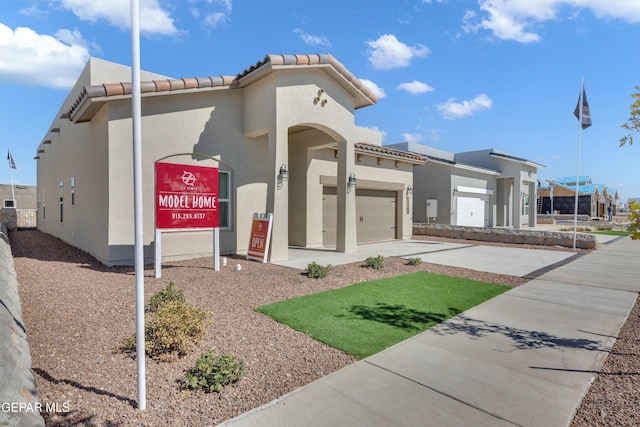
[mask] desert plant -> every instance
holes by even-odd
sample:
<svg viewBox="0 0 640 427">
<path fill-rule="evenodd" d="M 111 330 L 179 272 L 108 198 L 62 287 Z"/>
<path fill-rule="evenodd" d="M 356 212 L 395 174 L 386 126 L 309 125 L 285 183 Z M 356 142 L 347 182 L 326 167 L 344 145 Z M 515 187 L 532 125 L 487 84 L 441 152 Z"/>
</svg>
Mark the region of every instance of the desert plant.
<svg viewBox="0 0 640 427">
<path fill-rule="evenodd" d="M 318 279 L 323 278 L 327 276 L 332 265 L 323 266 L 315 262 L 307 264 L 306 275 L 310 278 Z"/>
<path fill-rule="evenodd" d="M 185 303 L 185 297 L 183 291 L 174 287 L 175 286 L 173 281 L 170 281 L 166 287 L 152 295 L 148 303 L 145 307 L 146 312 L 156 312 L 160 306 L 167 302 L 171 301 Z"/>
<path fill-rule="evenodd" d="M 376 257 L 368 257 L 365 261 L 365 266 L 366 268 L 379 269 L 383 268 L 383 260 L 384 260 L 383 256 L 380 255 Z"/>
<path fill-rule="evenodd" d="M 408 265 L 415 266 L 419 265 L 422 263 L 422 259 L 418 257 L 413 257 L 408 259 Z"/>
<path fill-rule="evenodd" d="M 630 208 L 632 212 L 629 219 L 631 221 L 627 229 L 627 231 L 631 233 L 631 238 L 634 240 L 640 240 L 640 204 L 635 203 L 631 203 Z"/>
<path fill-rule="evenodd" d="M 236 384 L 242 377 L 244 373 L 244 362 L 234 355 L 226 354 L 214 357 L 211 351 L 201 353 L 195 364 L 195 367 L 188 372 L 185 378 L 184 386 L 188 389 L 201 389 L 207 392 L 219 392 L 227 385 Z"/>
<path fill-rule="evenodd" d="M 180 301 L 169 301 L 160 305 L 156 312 L 152 314 L 145 329 L 145 350 L 150 357 L 162 361 L 174 360 L 185 355 L 198 341 L 204 334 L 208 324 L 206 311 L 197 307 L 190 306 Z"/>
</svg>

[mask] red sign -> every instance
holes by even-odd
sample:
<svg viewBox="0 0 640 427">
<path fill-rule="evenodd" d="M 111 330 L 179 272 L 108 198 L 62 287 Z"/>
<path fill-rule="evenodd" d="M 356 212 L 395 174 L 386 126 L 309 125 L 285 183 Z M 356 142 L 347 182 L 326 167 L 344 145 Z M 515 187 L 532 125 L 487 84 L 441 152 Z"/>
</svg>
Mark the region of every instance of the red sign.
<svg viewBox="0 0 640 427">
<path fill-rule="evenodd" d="M 247 256 L 248 259 L 257 260 L 265 263 L 267 259 L 270 239 L 270 235 L 272 220 L 272 213 L 264 214 L 255 213 L 253 217 L 249 246 Z"/>
<path fill-rule="evenodd" d="M 156 162 L 156 228 L 162 229 L 181 228 L 214 228 L 219 226 L 218 195 L 218 168 Z"/>
</svg>

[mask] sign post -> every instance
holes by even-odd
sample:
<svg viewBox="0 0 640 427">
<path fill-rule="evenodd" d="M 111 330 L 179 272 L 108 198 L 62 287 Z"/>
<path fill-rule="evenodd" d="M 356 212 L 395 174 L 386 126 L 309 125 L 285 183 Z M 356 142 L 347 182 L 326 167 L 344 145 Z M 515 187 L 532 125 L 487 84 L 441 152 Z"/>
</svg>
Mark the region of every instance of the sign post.
<svg viewBox="0 0 640 427">
<path fill-rule="evenodd" d="M 247 255 L 247 259 L 256 260 L 265 263 L 267 262 L 270 240 L 273 217 L 273 213 L 254 213 L 253 218 L 249 246 Z"/>
<path fill-rule="evenodd" d="M 214 270 L 219 272 L 219 221 L 218 196 L 219 168 L 156 162 L 156 198 L 155 203 L 156 221 L 155 244 L 155 278 L 161 277 L 161 235 L 163 230 L 200 230 L 214 228 Z"/>
</svg>

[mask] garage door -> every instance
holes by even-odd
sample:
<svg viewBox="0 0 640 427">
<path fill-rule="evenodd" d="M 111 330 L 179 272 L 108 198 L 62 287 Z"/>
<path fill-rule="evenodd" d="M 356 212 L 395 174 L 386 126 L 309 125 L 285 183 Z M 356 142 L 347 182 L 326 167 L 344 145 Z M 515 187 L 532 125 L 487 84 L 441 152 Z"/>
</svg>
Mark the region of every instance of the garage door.
<svg viewBox="0 0 640 427">
<path fill-rule="evenodd" d="M 462 226 L 485 227 L 485 202 L 486 197 L 480 196 L 457 196 L 457 220 L 456 224 Z"/>
<path fill-rule="evenodd" d="M 391 191 L 356 189 L 356 209 L 357 243 L 396 239 L 396 192 Z M 323 245 L 328 246 L 336 245 L 337 223 L 337 197 L 336 188 L 324 186 L 323 191 Z"/>
</svg>

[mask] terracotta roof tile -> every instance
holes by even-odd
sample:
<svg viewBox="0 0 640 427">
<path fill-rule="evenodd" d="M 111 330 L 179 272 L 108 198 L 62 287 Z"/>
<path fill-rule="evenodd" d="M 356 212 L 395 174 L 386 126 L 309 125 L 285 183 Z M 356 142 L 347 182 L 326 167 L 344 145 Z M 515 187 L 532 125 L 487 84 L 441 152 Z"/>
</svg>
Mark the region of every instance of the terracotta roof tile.
<svg viewBox="0 0 640 427">
<path fill-rule="evenodd" d="M 169 91 L 171 90 L 171 86 L 168 80 L 154 80 L 153 83 L 154 81 L 156 87 L 156 91 L 160 92 L 165 91 Z"/>
<path fill-rule="evenodd" d="M 105 90 L 106 96 L 124 95 L 124 89 L 122 84 L 120 83 L 107 83 L 103 84 Z"/>
<path fill-rule="evenodd" d="M 155 92 L 157 89 L 155 83 L 152 81 L 142 81 L 141 84 L 141 93 Z"/>
<path fill-rule="evenodd" d="M 181 79 L 170 79 L 168 80 L 172 91 L 177 90 L 181 90 L 185 88 L 184 81 Z"/>
<path fill-rule="evenodd" d="M 428 159 L 424 156 L 419 154 L 387 147 L 381 146 L 365 143 L 360 142 L 355 144 L 356 151 L 362 151 L 370 153 L 379 154 L 389 156 L 395 158 L 404 159 L 423 163 Z"/>
<path fill-rule="evenodd" d="M 185 89 L 189 89 L 198 88 L 198 80 L 195 78 L 183 78 L 184 86 Z"/>
<path fill-rule="evenodd" d="M 297 64 L 302 65 L 308 65 L 310 62 L 309 56 L 307 55 L 295 55 Z"/>
</svg>

